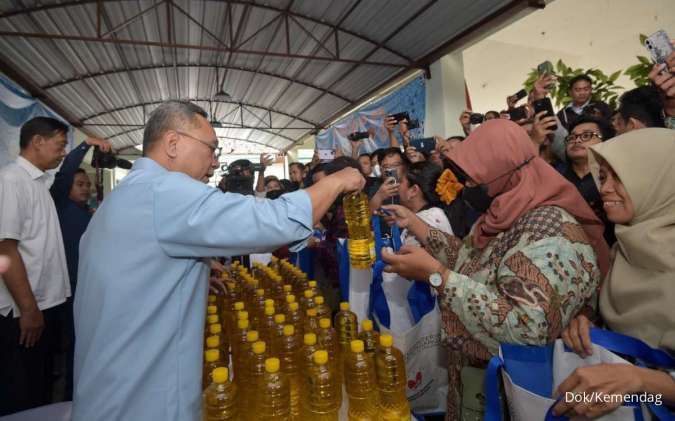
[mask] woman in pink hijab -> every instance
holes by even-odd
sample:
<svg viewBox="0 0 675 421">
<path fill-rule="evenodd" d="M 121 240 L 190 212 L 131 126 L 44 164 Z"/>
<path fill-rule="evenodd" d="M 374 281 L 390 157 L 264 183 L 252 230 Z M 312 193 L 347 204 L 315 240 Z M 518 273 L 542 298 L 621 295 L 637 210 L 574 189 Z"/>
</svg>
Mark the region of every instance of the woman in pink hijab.
<svg viewBox="0 0 675 421">
<path fill-rule="evenodd" d="M 464 186 L 456 200 L 463 200 L 481 215 L 464 241 L 430 228 L 408 211 L 398 206 L 386 206 L 399 226 L 407 228 L 422 242 L 423 247 L 403 247 L 398 254 L 382 253 L 389 266 L 385 269 L 410 279 L 427 280 L 437 293 L 443 321 L 443 337 L 449 351 L 449 388 L 447 420 L 482 419 L 483 397 L 483 370 L 490 358 L 497 353 L 500 343 L 540 345 L 554 341 L 572 318 L 581 312 L 595 314 L 598 285 L 608 266 L 608 248 L 603 238 L 603 225 L 575 188 L 541 158 L 526 132 L 520 126 L 505 120 L 492 120 L 485 123 L 444 157 L 446 166 Z"/>
</svg>

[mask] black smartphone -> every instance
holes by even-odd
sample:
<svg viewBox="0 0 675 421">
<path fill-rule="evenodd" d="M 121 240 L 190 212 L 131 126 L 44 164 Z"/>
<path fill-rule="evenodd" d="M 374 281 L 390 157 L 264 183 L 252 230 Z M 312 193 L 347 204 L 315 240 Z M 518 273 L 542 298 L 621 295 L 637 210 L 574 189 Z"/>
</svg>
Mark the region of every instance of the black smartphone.
<svg viewBox="0 0 675 421">
<path fill-rule="evenodd" d="M 432 137 L 426 138 L 410 139 L 410 146 L 414 147 L 416 150 L 425 154 L 429 154 L 436 149 L 436 139 Z"/>
<path fill-rule="evenodd" d="M 527 96 L 527 91 L 524 89 L 522 89 L 516 93 L 512 96 L 516 102 Z"/>
<path fill-rule="evenodd" d="M 549 97 L 544 97 L 546 98 L 539 99 L 533 102 L 533 107 L 535 115 L 536 115 L 546 110 L 546 115 L 543 117 L 550 117 L 548 116 L 554 117 L 555 115 L 551 101 Z M 552 130 L 557 130 L 557 124 L 549 127 Z"/>
<path fill-rule="evenodd" d="M 389 115 L 390 118 L 394 118 L 395 122 L 398 123 L 403 120 L 407 120 L 409 123 L 411 120 L 408 113 L 409 112 L 402 112 L 398 113 Z"/>
<path fill-rule="evenodd" d="M 527 111 L 526 106 L 521 106 L 516 108 L 515 108 L 508 111 L 509 115 L 511 121 L 516 122 L 527 118 Z"/>
<path fill-rule="evenodd" d="M 348 135 L 348 139 L 351 141 L 357 141 L 363 139 L 365 139 L 369 137 L 369 133 L 367 131 L 365 132 L 355 132 Z"/>
<path fill-rule="evenodd" d="M 413 120 L 409 120 L 407 126 L 409 130 L 411 130 L 416 129 L 420 127 L 418 119 L 411 119 Z"/>
</svg>

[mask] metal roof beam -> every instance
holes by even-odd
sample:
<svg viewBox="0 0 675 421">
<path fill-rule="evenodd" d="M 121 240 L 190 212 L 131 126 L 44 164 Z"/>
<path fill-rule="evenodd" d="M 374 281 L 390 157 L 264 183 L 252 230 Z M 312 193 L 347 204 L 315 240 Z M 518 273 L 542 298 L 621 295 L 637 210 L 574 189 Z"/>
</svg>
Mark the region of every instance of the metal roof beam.
<svg viewBox="0 0 675 421">
<path fill-rule="evenodd" d="M 291 143 L 295 142 L 292 138 L 274 133 L 268 129 L 264 129 L 257 127 L 247 127 L 228 127 L 231 129 L 245 129 L 256 130 L 270 134 L 274 136 L 280 137 L 286 140 Z M 132 128 L 112 135 L 105 138 L 110 139 L 128 134 L 144 129 L 144 126 L 137 125 Z M 267 144 L 260 142 L 248 139 L 242 139 L 238 138 L 235 140 L 239 140 L 264 146 L 279 150 L 279 149 Z M 224 136 L 216 136 L 220 139 L 229 139 L 232 137 Z M 124 149 L 129 147 L 125 147 Z"/>
<path fill-rule="evenodd" d="M 315 123 L 310 121 L 288 113 L 260 105 L 235 101 L 219 100 L 208 98 L 186 98 L 180 100 L 187 101 L 195 101 L 234 104 L 240 106 L 246 106 L 268 111 L 288 117 L 302 122 L 312 127 L 307 127 L 307 130 L 316 129 L 317 127 Z M 141 103 L 133 104 L 108 110 L 80 118 L 83 125 L 87 120 L 106 115 L 139 107 L 144 107 L 150 105 L 155 105 L 167 102 L 164 100 L 160 100 L 156 101 L 153 101 Z"/>
<path fill-rule="evenodd" d="M 377 62 L 360 63 L 358 64 L 384 65 L 409 68 L 415 64 L 413 59 L 375 40 L 334 24 L 302 14 L 269 5 L 249 2 L 241 0 L 227 0 L 227 4 L 237 4 L 277 12 L 280 16 L 285 15 L 296 18 L 300 18 L 314 23 L 319 25 L 326 26 L 335 31 L 340 31 L 374 45 L 379 49 L 385 50 L 406 62 L 406 64 L 397 64 Z M 122 0 L 93 0 L 71 1 L 73 0 L 61 3 L 51 4 L 44 4 L 12 11 L 0 14 L 0 19 L 13 16 L 32 13 L 51 9 L 82 5 L 96 2 L 102 9 L 102 3 L 120 2 Z M 343 62 L 359 62 L 354 60 L 347 60 L 336 57 L 316 57 L 299 55 L 276 53 L 270 53 L 270 55 L 293 58 L 323 60 Z M 222 48 L 215 51 L 239 53 L 242 54 L 263 54 L 260 52 L 245 50 L 241 50 L 237 48 Z M 79 41 L 92 41 L 97 40 L 101 43 L 101 39 L 97 37 L 77 37 L 78 39 L 68 38 Z M 191 48 L 186 45 L 174 44 L 169 45 L 163 45 L 175 48 Z M 162 47 L 161 43 L 155 43 L 151 44 L 137 44 L 140 45 L 158 46 Z M 118 40 L 118 42 L 132 43 L 137 40 Z M 7 36 L 12 36 L 11 33 L 1 33 L 0 35 Z M 192 48 L 197 48 L 200 46 L 192 46 Z M 28 36 L 26 32 L 23 36 Z M 205 0 L 208 1 L 217 1 L 215 0 Z M 170 0 L 167 4 L 171 4 Z"/>
<path fill-rule="evenodd" d="M 270 77 L 278 78 L 317 90 L 329 94 L 346 102 L 351 102 L 351 99 L 343 96 L 334 91 L 330 91 L 313 84 L 305 82 L 281 74 L 234 66 L 221 66 L 202 64 L 178 64 L 174 67 L 181 68 L 201 68 L 226 69 L 259 74 Z M 47 90 L 71 83 L 97 77 L 127 72 L 174 68 L 173 64 L 169 65 L 153 65 L 128 68 L 106 70 L 101 72 L 88 74 L 80 75 L 67 79 L 49 84 L 42 87 L 42 89 Z"/>
<path fill-rule="evenodd" d="M 249 55 L 258 55 L 292 59 L 299 59 L 347 63 L 361 65 L 368 65 L 399 68 L 406 69 L 415 67 L 405 64 L 400 64 L 387 62 L 359 60 L 330 57 L 314 56 L 299 54 L 291 54 L 265 51 L 236 49 L 223 47 L 202 45 L 175 43 L 176 42 L 169 43 L 153 41 L 125 39 L 113 39 L 49 33 L 24 32 L 18 31 L 0 31 L 0 36 L 5 37 L 13 37 L 76 41 L 98 43 L 104 43 L 128 45 L 156 47 L 174 49 L 188 49 L 212 51 L 226 53 Z"/>
</svg>

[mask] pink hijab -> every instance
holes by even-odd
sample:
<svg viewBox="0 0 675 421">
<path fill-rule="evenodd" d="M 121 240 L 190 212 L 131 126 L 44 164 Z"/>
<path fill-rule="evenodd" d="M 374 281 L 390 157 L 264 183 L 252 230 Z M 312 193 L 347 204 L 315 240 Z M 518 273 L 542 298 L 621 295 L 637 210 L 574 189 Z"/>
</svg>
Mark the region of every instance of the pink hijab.
<svg viewBox="0 0 675 421">
<path fill-rule="evenodd" d="M 609 267 L 609 249 L 603 237 L 604 225 L 597 217 L 574 186 L 565 179 L 551 166 L 538 156 L 538 150 L 525 130 L 516 124 L 506 120 L 495 119 L 486 122 L 469 135 L 467 139 L 456 146 L 448 157 L 455 163 L 476 183 L 488 183 L 488 194 L 495 198 L 487 212 L 479 218 L 474 226 L 473 245 L 482 249 L 498 234 L 509 229 L 518 218 L 535 208 L 545 206 L 557 206 L 572 214 L 583 227 L 597 255 L 599 267 L 604 277 Z M 527 164 L 511 174 L 499 177 L 512 171 L 531 158 Z"/>
</svg>

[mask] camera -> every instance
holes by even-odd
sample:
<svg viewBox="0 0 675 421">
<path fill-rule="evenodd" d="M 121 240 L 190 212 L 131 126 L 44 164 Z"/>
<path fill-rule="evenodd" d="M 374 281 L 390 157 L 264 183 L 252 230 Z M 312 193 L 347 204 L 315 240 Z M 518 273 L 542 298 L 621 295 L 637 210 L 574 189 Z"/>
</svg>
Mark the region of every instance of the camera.
<svg viewBox="0 0 675 421">
<path fill-rule="evenodd" d="M 348 135 L 348 139 L 351 141 L 357 141 L 362 139 L 366 139 L 369 137 L 369 133 L 367 131 L 365 132 L 355 132 Z"/>
<path fill-rule="evenodd" d="M 233 162 L 226 168 L 227 174 L 225 177 L 224 192 L 238 193 L 244 195 L 253 195 L 253 184 L 254 180 L 253 173 L 260 169 L 260 164 L 254 164 L 250 161 L 245 159 L 241 159 Z"/>
<path fill-rule="evenodd" d="M 118 158 L 111 152 L 102 152 L 98 146 L 94 148 L 91 164 L 92 167 L 97 168 L 113 169 L 117 167 L 128 170 L 132 168 L 132 163 L 127 160 Z"/>
<path fill-rule="evenodd" d="M 485 118 L 483 114 L 477 113 L 471 113 L 470 116 L 470 124 L 475 125 L 482 124 Z"/>
</svg>

